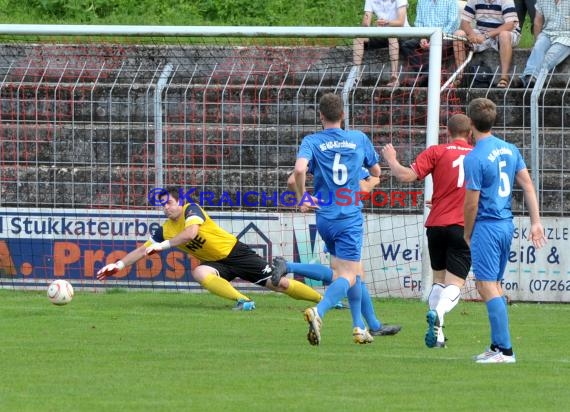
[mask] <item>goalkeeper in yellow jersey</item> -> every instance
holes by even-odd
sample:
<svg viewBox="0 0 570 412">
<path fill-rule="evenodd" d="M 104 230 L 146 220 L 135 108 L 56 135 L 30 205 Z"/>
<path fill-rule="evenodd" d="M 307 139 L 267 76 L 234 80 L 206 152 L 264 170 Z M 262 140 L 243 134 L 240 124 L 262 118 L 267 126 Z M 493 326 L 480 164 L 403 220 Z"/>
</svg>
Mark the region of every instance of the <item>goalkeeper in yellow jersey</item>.
<svg viewBox="0 0 570 412">
<path fill-rule="evenodd" d="M 163 206 L 167 220 L 143 245 L 127 254 L 124 258 L 115 263 L 108 264 L 97 272 L 97 278 L 101 280 L 116 273 L 125 267 L 133 264 L 144 257 L 175 247 L 198 259 L 201 263 L 192 272 L 193 278 L 206 289 L 219 296 L 236 302 L 236 310 L 255 310 L 255 304 L 251 299 L 234 288 L 230 282 L 237 277 L 272 290 L 286 294 L 296 299 L 311 301 L 316 303 L 320 302 L 322 296 L 312 288 L 293 279 L 282 278 L 275 287 L 270 281 L 274 267 L 259 256 L 248 246 L 238 240 L 235 236 L 218 226 L 198 204 L 180 202 L 180 196 L 178 187 L 168 187 L 158 199 Z"/>
</svg>

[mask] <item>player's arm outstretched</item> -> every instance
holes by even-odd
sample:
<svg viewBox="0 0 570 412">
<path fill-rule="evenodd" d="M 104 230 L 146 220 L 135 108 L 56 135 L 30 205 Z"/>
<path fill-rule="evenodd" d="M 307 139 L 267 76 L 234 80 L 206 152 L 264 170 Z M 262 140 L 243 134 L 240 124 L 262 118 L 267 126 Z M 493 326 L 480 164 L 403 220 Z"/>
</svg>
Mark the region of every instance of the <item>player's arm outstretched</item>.
<svg viewBox="0 0 570 412">
<path fill-rule="evenodd" d="M 199 226 L 200 225 L 194 224 L 187 227 L 177 235 L 171 239 L 158 242 L 151 240 L 155 243 L 148 245 L 148 242 L 134 250 L 128 253 L 125 257 L 118 261 L 107 265 L 98 271 L 96 275 L 98 280 L 102 280 L 115 274 L 122 269 L 135 263 L 144 257 L 185 244 L 195 238 L 198 232 Z"/>
<path fill-rule="evenodd" d="M 132 265 L 145 256 L 145 252 L 147 247 L 145 245 L 141 245 L 141 246 L 128 253 L 125 257 L 118 261 L 114 263 L 108 264 L 101 269 L 96 273 L 97 280 L 102 280 L 106 278 L 115 274 L 127 266 Z"/>
<path fill-rule="evenodd" d="M 541 248 L 546 244 L 546 240 L 543 227 L 541 223 L 538 202 L 534 186 L 527 169 L 522 169 L 516 174 L 515 178 L 518 185 L 522 188 L 525 202 L 529 213 L 531 224 L 530 240 L 536 248 Z"/>
<path fill-rule="evenodd" d="M 145 251 L 146 255 L 150 255 L 175 247 L 185 244 L 189 242 L 195 238 L 198 232 L 199 228 L 199 224 L 192 224 L 184 229 L 184 230 L 171 239 L 160 242 L 154 243 L 147 247 Z"/>
<path fill-rule="evenodd" d="M 382 148 L 381 152 L 382 156 L 388 164 L 391 171 L 398 181 L 407 183 L 415 181 L 419 178 L 414 171 L 410 167 L 406 167 L 400 164 L 400 163 L 397 159 L 397 153 L 392 144 L 388 143 Z"/>
</svg>

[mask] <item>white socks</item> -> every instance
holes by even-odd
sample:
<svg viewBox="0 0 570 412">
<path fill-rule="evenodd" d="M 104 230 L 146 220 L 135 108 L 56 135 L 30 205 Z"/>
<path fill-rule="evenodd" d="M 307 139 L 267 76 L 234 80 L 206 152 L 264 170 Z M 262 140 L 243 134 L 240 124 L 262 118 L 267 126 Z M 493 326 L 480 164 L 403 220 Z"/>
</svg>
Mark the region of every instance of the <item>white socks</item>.
<svg viewBox="0 0 570 412">
<path fill-rule="evenodd" d="M 429 309 L 431 310 L 435 310 L 438 303 L 439 303 L 440 297 L 441 294 L 445 287 L 443 284 L 439 283 L 434 283 L 432 286 L 430 293 L 428 297 L 428 301 Z"/>
<path fill-rule="evenodd" d="M 429 302 L 430 310 L 435 310 L 437 313 L 439 324 L 437 330 L 437 342 L 445 343 L 445 337 L 443 331 L 444 319 L 444 315 L 452 310 L 456 306 L 459 301 L 461 293 L 460 288 L 455 285 L 450 285 L 446 286 L 439 284 L 434 284 L 428 300 Z M 437 295 L 437 301 L 435 298 Z"/>
<path fill-rule="evenodd" d="M 460 295 L 460 288 L 455 285 L 449 285 L 444 287 L 440 294 L 440 298 L 435 308 L 439 318 L 440 322 L 440 326 L 443 326 L 443 319 L 444 315 L 452 310 L 456 306 L 459 301 Z"/>
</svg>

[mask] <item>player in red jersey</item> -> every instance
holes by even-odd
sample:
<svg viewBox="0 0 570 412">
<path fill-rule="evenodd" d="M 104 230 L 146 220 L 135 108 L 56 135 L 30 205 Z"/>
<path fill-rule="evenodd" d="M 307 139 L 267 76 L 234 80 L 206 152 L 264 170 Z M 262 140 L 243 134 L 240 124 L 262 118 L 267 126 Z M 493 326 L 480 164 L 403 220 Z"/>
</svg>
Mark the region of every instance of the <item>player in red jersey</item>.
<svg viewBox="0 0 570 412">
<path fill-rule="evenodd" d="M 433 180 L 433 193 L 430 213 L 425 224 L 428 241 L 428 247 L 433 273 L 433 284 L 428 298 L 429 308 L 427 315 L 428 328 L 425 337 L 425 342 L 428 347 L 444 348 L 446 339 L 443 333 L 444 315 L 453 309 L 458 303 L 463 285 L 470 269 L 471 263 L 470 250 L 463 237 L 464 223 L 463 209 L 465 194 L 463 159 L 473 148 L 469 143 L 471 132 L 471 123 L 469 118 L 462 114 L 456 114 L 449 119 L 447 127 L 448 133 L 451 138 L 451 142 L 431 146 L 419 154 L 410 167 L 403 166 L 397 161 L 395 148 L 390 143 L 383 147 L 382 155 L 388 164 L 394 176 L 401 182 L 410 182 L 423 179 L 431 173 Z"/>
</svg>

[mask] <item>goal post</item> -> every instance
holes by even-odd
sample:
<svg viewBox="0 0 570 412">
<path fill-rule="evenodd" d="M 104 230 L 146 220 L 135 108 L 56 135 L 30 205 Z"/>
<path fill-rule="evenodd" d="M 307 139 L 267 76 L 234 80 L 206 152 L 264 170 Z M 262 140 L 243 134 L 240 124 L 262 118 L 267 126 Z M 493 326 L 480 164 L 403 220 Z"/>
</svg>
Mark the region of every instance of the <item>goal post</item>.
<svg viewBox="0 0 570 412">
<path fill-rule="evenodd" d="M 297 214 L 280 199 L 301 138 L 318 129 L 317 98 L 328 90 L 344 95 L 348 128 L 361 129 L 370 136 L 376 148 L 391 141 L 400 149 L 404 161 L 410 161 L 420 150 L 438 142 L 440 136 L 442 35 L 440 28 L 333 27 L 223 27 L 12 25 L 0 25 L 4 53 L 0 68 L 0 96 L 4 102 L 0 122 L 2 137 L 0 183 L 0 288 L 42 288 L 55 277 L 69 278 L 79 290 L 119 287 L 150 289 L 200 290 L 189 274 L 197 262 L 176 251 L 144 261 L 103 284 L 94 280 L 94 271 L 143 242 L 164 217 L 149 201 L 154 189 L 175 184 L 205 196 L 200 199 L 215 220 L 267 259 L 282 254 L 291 260 L 327 262 L 315 231 L 314 216 Z M 431 180 L 415 188 L 397 184 L 386 172 L 375 202 L 366 203 L 365 264 L 371 293 L 376 296 L 424 298 L 431 276 L 423 223 L 429 210 L 423 206 L 432 193 Z M 428 88 L 394 90 L 381 85 L 384 63 L 370 64 L 364 77 L 349 88 L 352 65 L 351 39 L 365 37 L 430 38 L 430 64 Z M 244 198 L 243 193 L 258 193 L 257 197 Z M 238 287 L 252 287 L 238 282 Z"/>
</svg>

